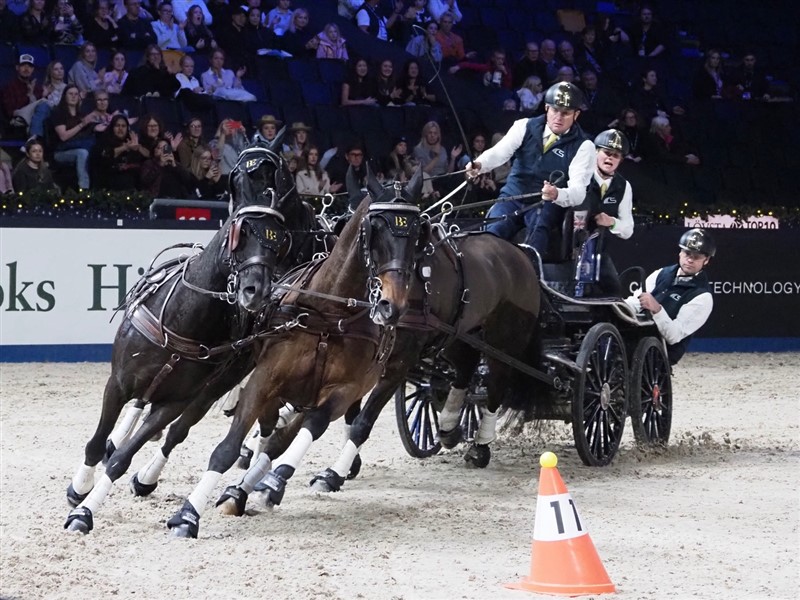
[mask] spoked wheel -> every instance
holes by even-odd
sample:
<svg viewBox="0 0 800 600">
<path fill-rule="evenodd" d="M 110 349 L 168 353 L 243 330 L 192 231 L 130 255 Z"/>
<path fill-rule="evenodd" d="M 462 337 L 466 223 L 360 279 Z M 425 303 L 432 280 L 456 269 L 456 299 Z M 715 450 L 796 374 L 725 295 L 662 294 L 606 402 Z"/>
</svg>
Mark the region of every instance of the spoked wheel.
<svg viewBox="0 0 800 600">
<path fill-rule="evenodd" d="M 672 401 L 671 372 L 668 358 L 662 341 L 655 337 L 645 337 L 638 344 L 632 358 L 629 408 L 634 436 L 638 444 L 647 445 L 667 445 L 670 435 L 673 407 Z"/>
<path fill-rule="evenodd" d="M 628 371 L 624 344 L 616 327 L 609 323 L 598 323 L 589 330 L 581 345 L 576 361 L 581 370 L 580 375 L 576 378 L 572 407 L 572 417 L 573 433 L 577 451 L 582 461 L 588 466 L 603 466 L 609 464 L 617 453 L 622 436 L 627 412 L 628 396 Z"/>
<path fill-rule="evenodd" d="M 449 378 L 416 369 L 398 389 L 395 394 L 396 417 L 401 440 L 406 451 L 412 456 L 418 458 L 426 458 L 437 454 L 441 449 L 441 445 L 438 441 L 439 422 L 438 415 L 443 408 L 449 391 Z M 465 441 L 471 442 L 476 434 L 481 418 L 479 406 L 470 400 L 470 390 L 468 390 L 467 397 L 461 411 L 460 422 Z"/>
</svg>

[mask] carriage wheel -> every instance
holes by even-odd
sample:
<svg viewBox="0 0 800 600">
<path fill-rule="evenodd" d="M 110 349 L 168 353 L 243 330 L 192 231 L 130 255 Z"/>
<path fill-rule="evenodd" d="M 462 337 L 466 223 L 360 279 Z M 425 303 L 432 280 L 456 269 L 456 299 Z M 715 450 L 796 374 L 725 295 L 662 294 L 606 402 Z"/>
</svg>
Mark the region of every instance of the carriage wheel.
<svg viewBox="0 0 800 600">
<path fill-rule="evenodd" d="M 405 449 L 412 456 L 418 458 L 426 458 L 437 454 L 441 449 L 441 445 L 438 441 L 438 433 L 439 427 L 438 416 L 446 400 L 449 387 L 432 386 L 429 378 L 425 375 L 410 377 L 399 387 L 395 394 L 396 417 L 401 440 Z M 474 438 L 481 420 L 480 408 L 469 400 L 469 393 L 460 413 L 460 423 L 465 441 L 471 442 Z"/>
<path fill-rule="evenodd" d="M 638 444 L 655 445 L 666 445 L 670 435 L 673 406 L 672 402 L 671 371 L 668 358 L 661 340 L 655 337 L 645 337 L 638 344 L 633 356 L 631 371 L 630 397 L 629 408 L 634 436 Z"/>
<path fill-rule="evenodd" d="M 612 461 L 619 447 L 623 432 L 627 411 L 628 397 L 627 393 L 628 371 L 624 344 L 616 327 L 609 323 L 598 323 L 589 330 L 582 343 L 576 361 L 582 372 L 576 377 L 572 409 L 573 436 L 579 456 L 587 466 L 604 466 Z"/>
</svg>

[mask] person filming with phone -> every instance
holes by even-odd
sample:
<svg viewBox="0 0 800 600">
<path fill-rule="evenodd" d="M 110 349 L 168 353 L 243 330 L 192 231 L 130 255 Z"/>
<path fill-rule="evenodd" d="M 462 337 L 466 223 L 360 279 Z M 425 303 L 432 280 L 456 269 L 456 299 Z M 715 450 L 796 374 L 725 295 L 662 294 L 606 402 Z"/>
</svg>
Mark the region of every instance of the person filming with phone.
<svg viewBox="0 0 800 600">
<path fill-rule="evenodd" d="M 154 147 L 152 157 L 142 165 L 140 182 L 142 190 L 148 192 L 155 198 L 197 198 L 197 193 L 192 191 L 194 182 L 191 172 L 177 163 L 170 142 L 165 139 L 159 139 Z"/>
</svg>

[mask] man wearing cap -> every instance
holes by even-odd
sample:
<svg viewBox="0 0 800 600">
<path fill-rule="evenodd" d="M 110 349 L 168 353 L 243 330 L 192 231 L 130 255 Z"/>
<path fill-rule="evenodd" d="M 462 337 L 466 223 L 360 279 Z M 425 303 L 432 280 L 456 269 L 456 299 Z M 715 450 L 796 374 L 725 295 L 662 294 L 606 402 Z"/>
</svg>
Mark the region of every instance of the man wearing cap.
<svg viewBox="0 0 800 600">
<path fill-rule="evenodd" d="M 567 207 L 576 206 L 582 203 L 595 166 L 594 146 L 577 123 L 583 101 L 582 93 L 574 84 L 563 82 L 550 86 L 545 95 L 545 116 L 516 120 L 501 141 L 467 165 L 467 177 L 472 178 L 498 167 L 513 157 L 513 165 L 496 204 L 488 211 L 487 218 L 493 220 L 485 230 L 510 241 L 522 228 L 527 228 L 525 243 L 534 248 L 542 255 L 548 249 L 550 228 L 562 222 Z M 549 181 L 554 170 L 563 172 L 566 180 L 557 187 Z M 544 201 L 538 210 L 530 210 L 515 215 L 515 211 L 522 211 L 540 199 Z M 536 193 L 542 196 L 506 200 L 503 198 Z"/>
<path fill-rule="evenodd" d="M 2 105 L 5 114 L 13 126 L 28 127 L 33 109 L 43 95 L 43 87 L 32 77 L 34 70 L 34 60 L 31 54 L 21 54 L 16 65 L 17 77 L 8 82 L 2 89 Z M 26 119 L 23 115 L 29 115 Z"/>
<path fill-rule="evenodd" d="M 231 7 L 230 12 L 230 19 L 228 23 L 221 25 L 216 33 L 216 39 L 220 47 L 225 49 L 229 68 L 236 69 L 246 64 L 251 57 L 247 55 L 243 41 L 245 33 L 244 30 L 247 20 L 247 12 L 240 6 L 236 5 Z"/>
</svg>

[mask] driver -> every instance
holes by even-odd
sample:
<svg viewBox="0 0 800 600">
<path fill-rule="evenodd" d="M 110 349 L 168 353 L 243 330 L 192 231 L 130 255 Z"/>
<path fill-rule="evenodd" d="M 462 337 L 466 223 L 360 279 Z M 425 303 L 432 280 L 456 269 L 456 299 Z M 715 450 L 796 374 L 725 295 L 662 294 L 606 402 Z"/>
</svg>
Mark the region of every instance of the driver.
<svg viewBox="0 0 800 600">
<path fill-rule="evenodd" d="M 595 153 L 592 143 L 577 123 L 584 95 L 575 85 L 561 81 L 548 89 L 545 95 L 545 115 L 517 120 L 498 144 L 483 153 L 474 161 L 467 165 L 467 178 L 474 178 L 501 165 L 513 157 L 514 161 L 506 183 L 501 190 L 497 201 L 488 212 L 487 218 L 492 219 L 505 216 L 487 226 L 485 230 L 509 241 L 523 228 L 528 228 L 525 242 L 543 255 L 548 248 L 550 228 L 562 222 L 566 207 L 576 206 L 582 203 L 594 169 Z M 514 212 L 531 204 L 538 199 L 507 200 L 503 198 L 541 191 L 542 205 L 539 210 L 529 210 L 521 215 L 513 216 Z M 548 180 L 552 171 L 562 171 L 566 176 L 566 187 L 556 187 Z"/>
<path fill-rule="evenodd" d="M 679 241 L 678 264 L 656 270 L 647 277 L 644 288 L 650 292 L 639 291 L 624 301 L 638 312 L 642 310 L 650 311 L 653 320 L 667 344 L 668 357 L 671 365 L 676 364 L 684 354 L 692 335 L 706 322 L 713 308 L 713 300 L 708 279 L 703 270 L 715 254 L 716 246 L 711 236 L 706 230 L 695 228 L 684 232 Z"/>
</svg>

